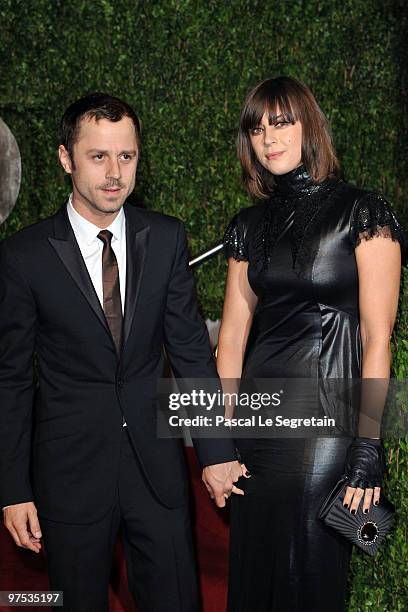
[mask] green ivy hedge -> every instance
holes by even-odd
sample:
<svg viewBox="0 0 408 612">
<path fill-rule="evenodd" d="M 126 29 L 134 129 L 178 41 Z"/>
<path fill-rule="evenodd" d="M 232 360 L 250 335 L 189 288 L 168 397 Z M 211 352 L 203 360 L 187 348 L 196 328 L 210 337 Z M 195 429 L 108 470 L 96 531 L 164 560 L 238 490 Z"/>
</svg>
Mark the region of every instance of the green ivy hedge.
<svg viewBox="0 0 408 612">
<path fill-rule="evenodd" d="M 69 184 L 58 165 L 56 154 L 58 121 L 67 104 L 89 91 L 106 90 L 127 100 L 136 108 L 143 122 L 143 145 L 136 195 L 145 206 L 181 217 L 186 223 L 193 255 L 220 242 L 226 223 L 236 211 L 250 203 L 240 184 L 240 172 L 235 153 L 235 140 L 240 107 L 247 90 L 263 77 L 283 74 L 292 75 L 308 83 L 331 122 L 336 146 L 348 181 L 383 192 L 391 201 L 406 224 L 408 212 L 404 207 L 407 195 L 407 76 L 408 54 L 403 32 L 407 12 L 404 0 L 290 0 L 230 0 L 225 3 L 214 0 L 92 0 L 0 0 L 0 114 L 15 134 L 21 150 L 23 173 L 21 192 L 14 212 L 0 229 L 0 238 L 55 211 L 69 192 Z M 353 554 L 350 611 L 374 609 L 396 611 L 406 609 L 407 565 L 407 476 L 403 468 L 408 456 L 407 441 L 388 441 L 390 468 L 387 491 L 398 507 L 399 526 L 374 563 L 357 553 Z M 196 273 L 200 300 L 204 314 L 215 319 L 221 312 L 226 264 L 220 256 L 204 264 Z M 394 337 L 394 376 L 408 376 L 407 315 L 402 305 Z"/>
</svg>

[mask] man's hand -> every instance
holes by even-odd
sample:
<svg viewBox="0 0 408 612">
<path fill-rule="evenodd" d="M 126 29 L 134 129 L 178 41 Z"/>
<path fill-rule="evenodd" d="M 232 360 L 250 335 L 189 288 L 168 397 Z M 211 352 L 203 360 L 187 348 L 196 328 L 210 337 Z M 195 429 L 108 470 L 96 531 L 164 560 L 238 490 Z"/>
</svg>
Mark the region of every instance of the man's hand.
<svg viewBox="0 0 408 612">
<path fill-rule="evenodd" d="M 40 539 L 42 535 L 37 515 L 37 509 L 32 501 L 23 503 L 12 505 L 4 509 L 3 513 L 5 526 L 9 531 L 17 546 L 39 553 L 41 548 Z"/>
<path fill-rule="evenodd" d="M 245 467 L 243 468 L 239 462 L 235 461 L 211 465 L 203 468 L 202 479 L 212 499 L 215 499 L 215 502 L 218 507 L 225 507 L 226 501 L 232 493 L 244 495 L 244 491 L 236 487 L 234 483 L 238 481 L 239 477 L 246 474 Z"/>
</svg>

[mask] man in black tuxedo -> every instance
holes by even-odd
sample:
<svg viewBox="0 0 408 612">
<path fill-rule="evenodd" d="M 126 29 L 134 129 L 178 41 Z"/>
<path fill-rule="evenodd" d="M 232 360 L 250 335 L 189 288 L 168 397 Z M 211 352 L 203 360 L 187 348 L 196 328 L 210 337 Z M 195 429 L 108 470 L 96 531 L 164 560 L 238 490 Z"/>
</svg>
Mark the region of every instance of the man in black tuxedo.
<svg viewBox="0 0 408 612">
<path fill-rule="evenodd" d="M 97 92 L 78 100 L 67 109 L 61 122 L 60 162 L 72 179 L 73 193 L 56 214 L 5 239 L 0 246 L 0 507 L 4 507 L 4 523 L 18 545 L 39 553 L 42 537 L 47 554 L 51 589 L 64 591 L 64 610 L 75 612 L 102 612 L 108 609 L 108 584 L 113 548 L 118 530 L 122 529 L 130 587 L 141 612 L 191 612 L 198 609 L 197 587 L 188 510 L 187 479 L 181 441 L 156 437 L 157 380 L 163 368 L 162 348 L 164 344 L 177 378 L 213 378 L 217 376 L 205 326 L 198 313 L 192 276 L 188 268 L 186 237 L 183 224 L 175 218 L 133 207 L 126 200 L 134 187 L 140 144 L 139 122 L 132 108 L 117 98 Z M 234 485 L 242 473 L 231 440 L 195 440 L 205 485 L 220 507 L 232 492 L 241 493 Z M 34 381 L 34 356 L 39 385 Z"/>
</svg>

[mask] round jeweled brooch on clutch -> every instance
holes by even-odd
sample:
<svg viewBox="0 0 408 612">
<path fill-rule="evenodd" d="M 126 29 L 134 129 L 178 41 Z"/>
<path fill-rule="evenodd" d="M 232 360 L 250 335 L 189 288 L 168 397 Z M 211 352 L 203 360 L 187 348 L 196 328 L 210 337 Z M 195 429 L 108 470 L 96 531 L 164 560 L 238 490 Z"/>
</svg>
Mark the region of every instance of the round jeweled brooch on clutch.
<svg viewBox="0 0 408 612">
<path fill-rule="evenodd" d="M 361 525 L 358 530 L 357 533 L 358 540 L 363 544 L 369 546 L 374 544 L 377 539 L 379 534 L 379 530 L 377 524 L 373 521 L 368 521 Z"/>
</svg>

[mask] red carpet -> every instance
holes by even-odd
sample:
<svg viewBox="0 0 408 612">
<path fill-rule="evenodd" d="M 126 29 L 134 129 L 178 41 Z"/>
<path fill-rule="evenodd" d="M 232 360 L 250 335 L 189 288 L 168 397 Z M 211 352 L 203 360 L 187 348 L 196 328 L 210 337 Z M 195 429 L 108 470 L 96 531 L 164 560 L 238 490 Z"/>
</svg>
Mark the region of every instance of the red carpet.
<svg viewBox="0 0 408 612">
<path fill-rule="evenodd" d="M 227 553 L 228 539 L 227 512 L 218 510 L 210 499 L 204 486 L 201 481 L 201 472 L 195 458 L 194 450 L 187 448 L 187 455 L 191 474 L 194 511 L 193 519 L 195 528 L 199 570 L 203 604 L 203 612 L 224 612 L 226 604 Z M 45 557 L 42 551 L 39 555 L 19 548 L 15 545 L 3 526 L 0 529 L 0 590 L 48 590 L 48 585 L 45 564 Z M 125 568 L 120 540 L 118 540 L 111 579 L 110 596 L 110 612 L 137 612 L 128 592 Z M 0 606 L 1 612 L 11 612 L 21 608 Z M 50 609 L 43 607 L 30 607 L 26 610 L 38 611 Z"/>
</svg>

